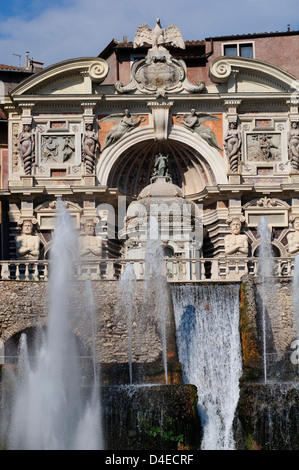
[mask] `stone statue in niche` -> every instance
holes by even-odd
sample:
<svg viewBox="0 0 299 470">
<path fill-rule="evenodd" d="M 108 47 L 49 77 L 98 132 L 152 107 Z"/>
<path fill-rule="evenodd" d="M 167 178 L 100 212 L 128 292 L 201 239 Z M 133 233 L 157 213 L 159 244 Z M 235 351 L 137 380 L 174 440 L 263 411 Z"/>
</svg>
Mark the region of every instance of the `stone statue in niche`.
<svg viewBox="0 0 299 470">
<path fill-rule="evenodd" d="M 240 151 L 242 142 L 241 138 L 241 134 L 237 127 L 237 123 L 231 122 L 229 124 L 229 128 L 224 137 L 224 146 L 228 159 L 230 169 L 233 173 L 238 171 L 238 166 L 240 159 Z"/>
<path fill-rule="evenodd" d="M 28 123 L 23 125 L 23 130 L 20 134 L 18 138 L 18 148 L 21 159 L 23 164 L 25 175 L 31 175 L 32 164 L 34 161 L 34 149 L 35 151 L 34 139 L 31 127 Z"/>
<path fill-rule="evenodd" d="M 288 250 L 290 255 L 296 255 L 299 251 L 299 217 L 295 217 L 290 219 L 293 224 L 294 232 L 290 232 L 287 236 L 288 244 Z"/>
<path fill-rule="evenodd" d="M 95 227 L 98 222 L 98 218 L 90 218 L 82 221 L 83 225 L 83 232 L 79 238 L 79 242 L 80 256 L 83 258 L 101 258 L 102 254 L 102 239 L 95 234 Z"/>
<path fill-rule="evenodd" d="M 35 219 L 33 220 L 25 220 L 22 222 L 21 235 L 15 236 L 16 252 L 16 258 L 19 259 L 31 260 L 35 260 L 39 259 L 40 251 L 40 239 L 38 235 L 33 235 L 33 223 L 36 223 Z"/>
<path fill-rule="evenodd" d="M 88 174 L 92 174 L 94 173 L 96 157 L 96 153 L 99 146 L 98 136 L 97 135 L 93 128 L 93 125 L 90 123 L 86 123 L 85 128 L 85 132 L 82 138 L 82 160 L 85 164 L 86 172 Z"/>
<path fill-rule="evenodd" d="M 154 170 L 151 176 L 151 180 L 156 177 L 165 177 L 169 179 L 170 179 L 170 177 L 168 169 L 168 160 L 169 156 L 168 155 L 164 155 L 160 152 L 155 158 Z"/>
<path fill-rule="evenodd" d="M 291 163 L 292 168 L 297 171 L 299 171 L 299 123 L 297 122 L 292 122 L 291 125 L 291 131 L 289 132 L 288 139 L 289 159 Z"/>
<path fill-rule="evenodd" d="M 72 135 L 43 135 L 41 145 L 42 149 L 41 160 L 44 163 L 56 163 L 61 164 L 65 162 L 72 162 L 75 157 L 75 137 Z"/>
<path fill-rule="evenodd" d="M 191 109 L 190 114 L 183 115 L 179 115 L 175 117 L 175 121 L 181 124 L 186 128 L 192 132 L 195 132 L 198 136 L 202 138 L 211 146 L 219 150 L 224 150 L 219 147 L 217 141 L 216 137 L 214 133 L 210 127 L 203 123 L 207 121 L 212 121 L 219 120 L 219 117 L 215 116 L 205 113 L 197 113 L 195 109 Z"/>
<path fill-rule="evenodd" d="M 225 248 L 225 256 L 248 256 L 248 239 L 246 234 L 241 234 L 241 230 L 242 222 L 240 218 L 229 218 L 227 222 L 228 222 L 230 226 L 230 230 L 231 234 L 224 236 Z"/>
<path fill-rule="evenodd" d="M 139 124 L 145 120 L 144 116 L 139 117 L 136 115 L 131 115 L 130 110 L 126 109 L 123 114 L 112 114 L 100 120 L 100 122 L 118 122 L 108 133 L 102 150 L 103 151 L 108 147 L 116 142 L 124 135 L 139 126 Z"/>
</svg>

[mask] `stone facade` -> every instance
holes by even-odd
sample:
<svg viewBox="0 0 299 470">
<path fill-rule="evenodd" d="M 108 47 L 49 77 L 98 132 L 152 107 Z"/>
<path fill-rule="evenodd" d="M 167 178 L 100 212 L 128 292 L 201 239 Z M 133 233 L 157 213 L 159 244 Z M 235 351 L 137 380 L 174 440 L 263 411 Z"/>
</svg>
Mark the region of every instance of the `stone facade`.
<svg viewBox="0 0 299 470">
<path fill-rule="evenodd" d="M 61 199 L 72 217 L 76 231 L 90 246 L 99 248 L 92 255 L 94 264 L 84 274 L 96 270 L 99 279 L 119 279 L 121 267 L 114 270 L 112 275 L 103 274 L 102 260 L 128 261 L 130 256 L 144 260 L 146 249 L 140 247 L 140 238 L 148 228 L 151 191 L 157 156 L 168 157 L 166 186 L 179 189 L 174 199 L 189 203 L 191 209 L 201 207 L 201 239 L 193 239 L 195 218 L 194 212 L 189 216 L 190 228 L 186 239 L 177 237 L 179 221 L 184 230 L 188 222 L 185 217 L 166 214 L 162 210 L 168 191 L 157 194 L 159 225 L 170 222 L 168 235 L 163 234 L 164 256 L 172 260 L 166 265 L 172 278 L 184 281 L 219 280 L 240 280 L 241 275 L 249 273 L 256 275 L 256 262 L 261 240 L 258 229 L 261 218 L 265 217 L 271 230 L 272 249 L 278 261 L 277 276 L 292 277 L 296 252 L 290 246 L 291 236 L 297 229 L 290 224 L 299 216 L 297 150 L 299 114 L 298 107 L 298 64 L 294 42 L 298 37 L 298 32 L 241 37 L 212 38 L 192 43 L 183 39 L 178 27 L 163 28 L 158 21 L 154 28 L 138 28 L 133 42 L 120 43 L 113 40 L 99 56 L 66 60 L 33 74 L 13 88 L 2 100 L 1 104 L 8 118 L 8 149 L 2 153 L 2 184 L 0 194 L 2 209 L 1 282 L 19 280 L 12 292 L 22 285 L 29 298 L 35 298 L 35 283 L 18 283 L 22 276 L 29 279 L 28 270 L 34 270 L 33 279 L 48 279 L 44 271 L 41 277 L 38 263 L 46 263 L 50 256 L 57 212 L 57 200 Z M 125 354 L 123 328 L 113 322 L 116 299 L 109 293 L 106 328 L 114 339 L 111 353 L 109 340 L 103 342 L 103 358 L 121 363 Z M 20 234 L 23 223 L 31 222 L 39 239 L 38 259 L 19 276 L 20 264 L 19 249 L 23 242 Z M 236 218 L 243 224 L 237 240 L 246 238 L 245 250 L 225 251 L 230 222 Z M 26 307 L 23 326 L 17 325 L 3 313 L 6 329 L 3 339 L 27 327 Z M 83 228 L 86 221 L 96 221 L 93 241 L 84 237 Z M 135 217 L 128 213 L 139 202 L 144 202 L 145 212 Z M 289 338 L 288 320 L 280 319 L 286 338 L 281 341 L 283 351 Z M 152 330 L 154 348 L 146 350 L 149 360 L 154 361 L 159 354 Z M 252 58 L 241 55 L 242 45 L 251 45 Z M 236 54 L 225 55 L 225 45 L 236 46 Z M 293 50 L 290 56 L 284 53 L 288 47 Z M 269 53 L 270 43 L 275 51 L 275 55 Z M 142 278 L 141 267 L 137 273 Z"/>
</svg>

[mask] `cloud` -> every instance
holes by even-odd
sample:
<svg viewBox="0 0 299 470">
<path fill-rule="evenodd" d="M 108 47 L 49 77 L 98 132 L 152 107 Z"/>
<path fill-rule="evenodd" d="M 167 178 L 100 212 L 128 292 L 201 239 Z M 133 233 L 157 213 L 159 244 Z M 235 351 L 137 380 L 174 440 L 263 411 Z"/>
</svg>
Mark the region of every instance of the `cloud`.
<svg viewBox="0 0 299 470">
<path fill-rule="evenodd" d="M 125 34 L 132 41 L 136 30 L 141 23 L 147 23 L 150 27 L 154 26 L 156 17 L 161 18 L 162 26 L 166 27 L 173 22 L 179 27 L 185 40 L 202 39 L 211 36 L 281 30 L 286 30 L 289 23 L 292 29 L 299 29 L 299 23 L 292 24 L 293 12 L 297 10 L 297 3 L 293 0 L 272 0 L 270 9 L 268 3 L 261 0 L 248 0 L 242 4 L 239 0 L 217 0 L 200 4 L 198 0 L 190 0 L 186 3 L 178 0 L 153 0 L 149 2 L 114 0 L 110 2 L 106 0 L 65 0 L 58 4 L 52 3 L 49 7 L 43 1 L 44 9 L 34 8 L 38 0 L 25 2 L 31 13 L 22 10 L 18 15 L 0 19 L 0 63 L 18 65 L 18 59 L 12 54 L 22 54 L 22 63 L 25 63 L 25 52 L 30 51 L 30 58 L 44 62 L 46 66 L 67 59 L 84 56 L 97 56 L 113 38 L 122 40 Z"/>
</svg>

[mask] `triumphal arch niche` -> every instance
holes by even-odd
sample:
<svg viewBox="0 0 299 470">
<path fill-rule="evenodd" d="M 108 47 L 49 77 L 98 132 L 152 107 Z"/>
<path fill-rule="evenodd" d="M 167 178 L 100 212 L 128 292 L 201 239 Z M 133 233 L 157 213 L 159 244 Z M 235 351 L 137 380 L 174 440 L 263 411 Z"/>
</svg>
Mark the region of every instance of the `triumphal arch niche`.
<svg viewBox="0 0 299 470">
<path fill-rule="evenodd" d="M 163 183 L 179 188 L 179 198 L 202 208 L 203 239 L 197 256 L 214 260 L 226 256 L 225 237 L 232 234 L 230 228 L 231 221 L 238 218 L 240 234 L 247 236 L 246 250 L 240 251 L 244 258 L 255 254 L 258 243 L 257 225 L 263 215 L 271 221 L 272 236 L 278 256 L 292 256 L 288 243 L 290 233 L 295 231 L 291 223 L 299 214 L 299 207 L 296 186 L 299 180 L 298 159 L 298 129 L 299 123 L 298 102 L 294 93 L 296 79 L 288 73 L 263 61 L 238 57 L 221 56 L 211 62 L 207 60 L 201 74 L 206 80 L 191 80 L 196 75 L 182 55 L 187 45 L 175 24 L 163 29 L 158 18 L 153 29 L 142 23 L 137 29 L 132 47 L 136 54 L 125 82 L 116 78 L 114 60 L 92 57 L 68 60 L 51 66 L 31 76 L 16 87 L 7 99 L 6 107 L 9 117 L 9 149 L 7 159 L 3 164 L 1 199 L 8 224 L 3 235 L 2 259 L 16 258 L 16 238 L 21 232 L 20 220 L 34 221 L 34 234 L 40 238 L 38 257 L 42 259 L 50 251 L 56 200 L 60 197 L 72 213 L 75 225 L 81 233 L 87 220 L 96 221 L 94 235 L 102 241 L 98 252 L 102 258 L 125 256 L 124 241 L 117 235 L 125 233 L 126 213 L 119 214 L 119 197 L 125 198 L 125 209 L 134 201 L 145 198 L 144 189 L 154 184 L 156 156 L 164 156 L 167 161 L 167 177 Z M 108 231 L 112 212 L 115 224 L 113 235 Z M 178 256 L 185 258 L 193 254 L 185 248 Z M 173 190 L 163 191 L 157 196 L 166 198 Z"/>
</svg>

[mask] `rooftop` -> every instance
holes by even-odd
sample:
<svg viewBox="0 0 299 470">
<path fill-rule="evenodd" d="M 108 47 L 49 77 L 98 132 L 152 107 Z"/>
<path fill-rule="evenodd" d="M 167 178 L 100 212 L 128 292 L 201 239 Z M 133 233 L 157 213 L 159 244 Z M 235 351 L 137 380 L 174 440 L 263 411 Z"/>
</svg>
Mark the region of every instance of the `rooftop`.
<svg viewBox="0 0 299 470">
<path fill-rule="evenodd" d="M 11 65 L 4 64 L 0 64 L 0 71 L 10 71 L 17 72 L 32 73 L 31 70 L 29 70 L 24 67 L 19 67 Z"/>
<path fill-rule="evenodd" d="M 206 42 L 207 41 L 212 39 L 217 41 L 217 40 L 238 39 L 244 39 L 258 37 L 267 37 L 282 36 L 286 36 L 299 35 L 299 31 L 297 30 L 292 30 L 288 29 L 287 31 L 264 32 L 254 33 L 247 33 L 234 35 L 212 36 L 206 38 Z"/>
</svg>

